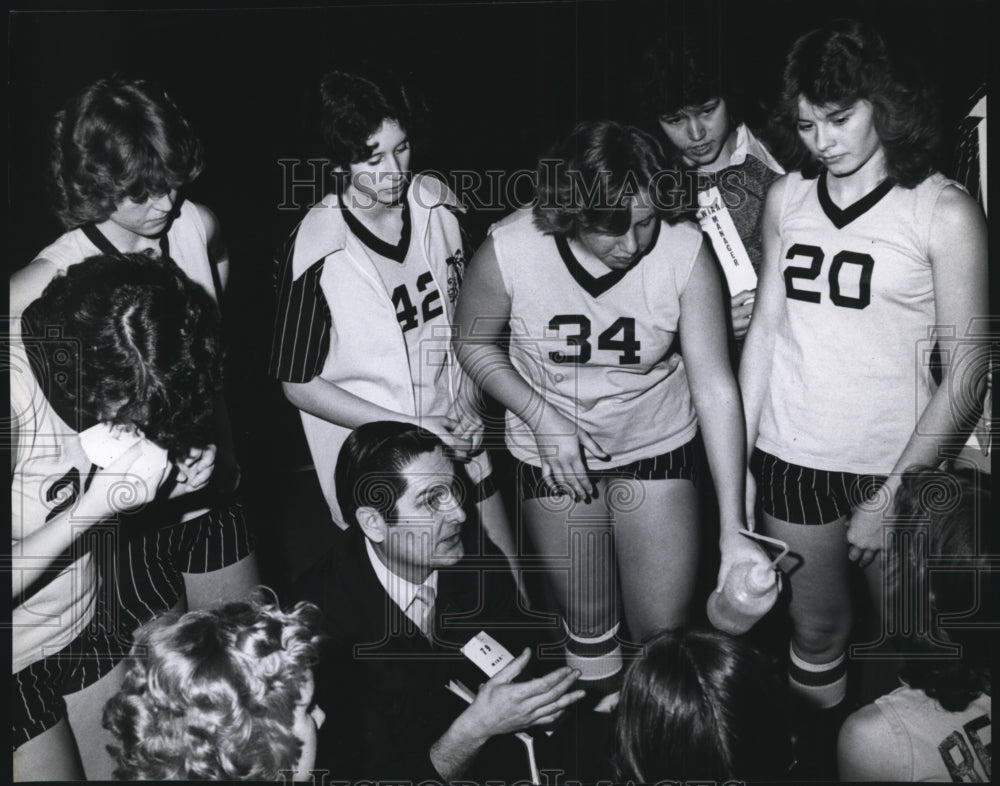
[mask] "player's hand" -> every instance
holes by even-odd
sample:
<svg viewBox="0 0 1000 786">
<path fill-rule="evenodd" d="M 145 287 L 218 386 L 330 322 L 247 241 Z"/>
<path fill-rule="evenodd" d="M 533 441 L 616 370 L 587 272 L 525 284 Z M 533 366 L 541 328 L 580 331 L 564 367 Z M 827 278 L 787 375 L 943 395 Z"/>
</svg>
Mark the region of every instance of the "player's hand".
<svg viewBox="0 0 1000 786">
<path fill-rule="evenodd" d="M 103 519 L 116 514 L 132 512 L 142 508 L 153 500 L 173 469 L 166 450 L 145 439 L 134 444 L 107 467 L 96 472 L 90 485 L 80 500 L 76 514 L 83 518 Z"/>
<path fill-rule="evenodd" d="M 883 545 L 883 511 L 870 503 L 864 503 L 853 510 L 846 523 L 847 529 L 846 537 L 848 545 L 848 556 L 851 561 L 855 561 L 862 568 L 866 568 L 877 556 Z"/>
<path fill-rule="evenodd" d="M 584 456 L 585 449 L 603 461 L 608 461 L 611 457 L 589 434 L 572 421 L 547 407 L 535 436 L 541 462 L 541 473 L 543 479 L 551 489 L 570 494 L 577 501 L 590 499 L 597 492 L 589 478 L 587 465 Z"/>
<path fill-rule="evenodd" d="M 451 404 L 445 416 L 446 428 L 450 426 L 450 434 L 457 439 L 466 441 L 471 445 L 466 455 L 476 453 L 481 449 L 485 430 L 484 424 L 475 408 L 475 403 L 460 394 Z"/>
<path fill-rule="evenodd" d="M 771 564 L 771 559 L 767 553 L 762 547 L 746 536 L 740 534 L 738 529 L 724 528 L 720 540 L 720 567 L 717 579 L 716 591 L 721 591 L 729 572 L 733 565 L 743 561 L 750 561 L 762 564 Z"/>
<path fill-rule="evenodd" d="M 466 458 L 472 449 L 472 442 L 469 438 L 465 437 L 458 420 L 448 415 L 442 416 L 419 416 L 417 425 L 436 434 L 457 458 Z"/>
<path fill-rule="evenodd" d="M 680 364 L 682 359 L 680 352 L 673 352 L 667 357 L 666 366 L 667 375 L 672 374 Z"/>
<path fill-rule="evenodd" d="M 192 448 L 184 459 L 176 463 L 177 471 L 174 485 L 170 492 L 169 498 L 173 498 L 197 491 L 205 487 L 211 478 L 215 469 L 217 450 L 213 443 L 204 448 Z"/>
<path fill-rule="evenodd" d="M 731 296 L 731 319 L 733 327 L 734 335 L 736 339 L 743 339 L 747 332 L 752 314 L 755 297 L 755 290 L 746 290 Z"/>
<path fill-rule="evenodd" d="M 579 676 L 579 671 L 566 667 L 559 668 L 545 676 L 523 682 L 513 681 L 524 669 L 530 658 L 530 649 L 525 649 L 521 655 L 481 686 L 475 700 L 465 712 L 463 720 L 476 735 L 485 738 L 523 730 L 532 726 L 549 724 L 555 721 L 568 706 L 581 699 L 586 693 L 582 690 L 570 690 Z"/>
</svg>

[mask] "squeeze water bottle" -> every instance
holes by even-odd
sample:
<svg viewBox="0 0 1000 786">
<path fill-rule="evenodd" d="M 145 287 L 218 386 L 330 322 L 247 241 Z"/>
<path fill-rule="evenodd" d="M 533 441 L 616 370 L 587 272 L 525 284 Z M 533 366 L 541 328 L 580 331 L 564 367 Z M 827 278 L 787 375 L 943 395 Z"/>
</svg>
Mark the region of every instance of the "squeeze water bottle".
<svg viewBox="0 0 1000 786">
<path fill-rule="evenodd" d="M 779 590 L 778 572 L 771 564 L 745 560 L 732 565 L 721 592 L 711 592 L 706 609 L 709 620 L 715 628 L 724 632 L 737 635 L 746 632 L 772 608 L 778 596 Z"/>
</svg>

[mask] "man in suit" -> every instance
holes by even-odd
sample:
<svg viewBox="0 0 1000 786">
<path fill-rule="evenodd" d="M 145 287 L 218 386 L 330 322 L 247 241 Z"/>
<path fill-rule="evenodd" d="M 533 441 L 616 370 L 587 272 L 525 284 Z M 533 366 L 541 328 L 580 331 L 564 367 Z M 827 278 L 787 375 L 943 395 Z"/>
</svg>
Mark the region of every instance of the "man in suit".
<svg viewBox="0 0 1000 786">
<path fill-rule="evenodd" d="M 317 676 L 319 700 L 329 720 L 321 731 L 318 766 L 327 768 L 334 779 L 449 780 L 482 772 L 489 778 L 527 779 L 527 762 L 510 733 L 554 722 L 566 707 L 583 697 L 583 690 L 570 690 L 580 673 L 565 666 L 531 679 L 516 680 L 531 659 L 530 647 L 518 649 L 525 641 L 538 643 L 544 623 L 518 609 L 515 583 L 499 550 L 492 554 L 488 540 L 465 528 L 462 485 L 439 437 L 409 424 L 385 421 L 365 424 L 350 434 L 339 455 L 335 473 L 338 501 L 351 527 L 317 565 L 295 584 L 294 598 L 313 600 L 323 609 L 331 646 Z M 486 676 L 461 654 L 461 647 L 482 630 L 518 656 L 475 691 Z M 474 698 L 468 705 L 445 689 L 452 679 L 466 684 Z"/>
</svg>

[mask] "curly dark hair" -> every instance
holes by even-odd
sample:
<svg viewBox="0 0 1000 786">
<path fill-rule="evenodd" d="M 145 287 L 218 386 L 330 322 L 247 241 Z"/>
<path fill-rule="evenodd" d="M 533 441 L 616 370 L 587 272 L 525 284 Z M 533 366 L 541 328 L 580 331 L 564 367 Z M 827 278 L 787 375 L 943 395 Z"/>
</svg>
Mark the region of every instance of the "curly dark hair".
<svg viewBox="0 0 1000 786">
<path fill-rule="evenodd" d="M 336 70 L 326 73 L 320 81 L 321 129 L 332 164 L 343 169 L 368 157 L 373 149 L 366 141 L 376 133 L 385 120 L 393 120 L 406 130 L 412 140 L 422 132 L 427 114 L 427 106 L 422 96 L 388 69 L 363 64 L 357 70 L 350 72 Z"/>
<path fill-rule="evenodd" d="M 647 191 L 658 215 L 669 220 L 676 218 L 676 213 L 670 210 L 670 202 L 662 199 L 658 185 L 663 180 L 662 176 L 676 174 L 665 170 L 662 148 L 654 137 L 636 127 L 611 121 L 585 121 L 576 125 L 569 136 L 553 145 L 539 161 L 536 176 L 536 198 L 533 208 L 533 220 L 537 229 L 546 234 L 576 239 L 581 232 L 599 232 L 618 236 L 627 231 L 631 222 L 631 198 Z M 669 181 L 676 184 L 676 176 Z"/>
<path fill-rule="evenodd" d="M 775 664 L 745 641 L 714 630 L 667 630 L 648 640 L 642 655 L 629 666 L 622 686 L 618 712 L 613 762 L 618 782 L 698 781 L 769 780 L 783 774 L 791 761 L 790 736 L 784 724 L 786 695 Z"/>
<path fill-rule="evenodd" d="M 40 378 L 48 379 L 62 399 L 71 403 L 86 421 L 106 421 L 141 430 L 146 438 L 166 449 L 172 461 L 185 456 L 192 447 L 204 447 L 214 441 L 213 424 L 214 402 L 222 386 L 221 328 L 218 308 L 204 290 L 185 276 L 172 260 L 137 253 L 91 256 L 50 281 L 42 295 L 25 310 L 22 319 L 25 335 L 50 336 L 55 332 L 78 347 L 74 373 L 44 373 L 65 363 L 47 353 L 65 351 L 66 342 L 40 342 L 43 368 Z"/>
<path fill-rule="evenodd" d="M 996 641 L 995 622 L 996 594 L 995 571 L 991 565 L 993 524 L 989 478 L 970 468 L 915 466 L 906 471 L 894 499 L 895 528 L 914 524 L 916 531 L 899 538 L 888 552 L 889 608 L 900 614 L 917 608 L 927 616 L 905 634 L 909 645 L 924 654 L 918 659 L 908 660 L 901 673 L 906 682 L 939 702 L 946 711 L 962 711 L 981 694 L 991 695 L 991 654 Z M 959 654 L 942 655 L 942 645 L 960 645 Z M 961 616 L 962 625 L 950 625 L 947 616 Z M 943 562 L 938 570 L 928 565 L 935 560 Z"/>
<path fill-rule="evenodd" d="M 891 57 L 885 39 L 872 28 L 856 20 L 840 19 L 806 33 L 796 40 L 788 54 L 784 71 L 782 93 L 775 121 L 786 130 L 787 158 L 792 168 L 800 168 L 805 176 L 814 178 L 820 171 L 819 164 L 812 159 L 796 132 L 799 98 L 803 97 L 815 106 L 832 105 L 846 108 L 860 99 L 872 103 L 875 128 L 884 150 L 889 179 L 901 186 L 912 189 L 935 170 L 935 158 L 942 136 L 940 115 L 932 87 L 904 70 L 908 63 Z"/>
<path fill-rule="evenodd" d="M 126 197 L 139 202 L 184 186 L 194 180 L 203 168 L 202 145 L 183 116 L 162 88 L 144 80 L 115 75 L 95 82 L 70 99 L 54 118 L 50 132 L 49 181 L 53 206 L 60 221 L 68 228 L 105 221 Z"/>
<path fill-rule="evenodd" d="M 294 771 L 303 746 L 293 731 L 296 708 L 318 662 L 321 641 L 319 608 L 302 601 L 286 612 L 259 593 L 248 601 L 231 603 L 212 610 L 167 613 L 146 624 L 137 633 L 120 692 L 109 701 L 104 710 L 104 725 L 117 739 L 108 749 L 118 762 L 115 777 L 122 780 L 279 780 L 283 771 Z"/>
</svg>

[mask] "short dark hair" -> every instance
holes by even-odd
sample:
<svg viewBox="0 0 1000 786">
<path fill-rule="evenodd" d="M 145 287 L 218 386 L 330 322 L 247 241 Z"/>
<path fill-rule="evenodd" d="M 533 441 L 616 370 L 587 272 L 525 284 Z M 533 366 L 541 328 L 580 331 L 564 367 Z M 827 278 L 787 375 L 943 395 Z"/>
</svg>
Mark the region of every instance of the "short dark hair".
<svg viewBox="0 0 1000 786">
<path fill-rule="evenodd" d="M 397 501 L 406 492 L 407 481 L 402 471 L 418 456 L 444 448 L 443 441 L 433 433 L 414 425 L 395 421 L 375 421 L 356 428 L 347 438 L 340 450 L 335 469 L 335 487 L 338 503 L 345 521 L 349 525 L 357 524 L 356 514 L 359 507 L 373 507 L 388 521 L 394 521 Z"/>
<path fill-rule="evenodd" d="M 80 350 L 72 373 L 46 373 L 66 364 L 50 354 L 65 350 L 66 343 L 36 342 L 39 353 L 32 357 L 41 378 L 57 388 L 58 395 L 78 409 L 84 419 L 138 427 L 148 439 L 166 449 L 173 460 L 185 456 L 192 447 L 204 447 L 214 441 L 213 416 L 215 399 L 222 386 L 221 330 L 218 309 L 207 293 L 184 275 L 172 260 L 137 253 L 90 256 L 53 279 L 21 316 L 25 336 L 47 337 L 55 327 Z"/>
<path fill-rule="evenodd" d="M 996 585 L 991 564 L 993 523 L 989 479 L 971 468 L 915 466 L 905 472 L 894 499 L 895 526 L 917 524 L 916 533 L 896 539 L 887 554 L 888 606 L 898 614 L 915 608 L 926 612 L 926 624 L 916 624 L 906 637 L 909 645 L 923 654 L 919 659 L 908 659 L 902 672 L 906 683 L 940 702 L 945 711 L 962 711 L 982 693 L 991 694 L 991 655 L 995 642 Z M 940 656 L 942 643 L 961 645 L 961 655 Z M 936 570 L 928 566 L 929 559 L 951 560 L 952 564 Z M 950 626 L 940 618 L 961 614 L 962 626 Z M 972 608 L 974 598 L 979 604 Z"/>
<path fill-rule="evenodd" d="M 53 206 L 59 219 L 67 228 L 105 221 L 126 196 L 140 203 L 152 195 L 161 195 L 192 182 L 203 169 L 202 145 L 187 122 L 163 88 L 147 81 L 114 75 L 95 82 L 70 99 L 54 117 L 50 136 L 49 175 Z"/>
<path fill-rule="evenodd" d="M 320 81 L 321 129 L 332 165 L 346 169 L 350 164 L 360 162 L 371 154 L 372 148 L 367 141 L 387 119 L 395 121 L 413 138 L 421 133 L 427 110 L 423 98 L 391 71 L 366 64 L 352 72 L 334 70 L 325 74 Z"/>
<path fill-rule="evenodd" d="M 885 152 L 888 175 L 895 183 L 908 188 L 916 186 L 934 171 L 934 160 L 941 137 L 940 114 L 930 86 L 902 71 L 904 62 L 890 57 L 885 39 L 870 26 L 854 20 L 840 19 L 806 33 L 796 40 L 787 56 L 778 115 L 778 121 L 786 127 L 794 149 L 790 152 L 791 160 L 798 162 L 806 176 L 815 176 L 819 170 L 795 132 L 800 96 L 817 106 L 829 105 L 848 106 L 861 99 L 872 103 L 875 128 Z"/>
<path fill-rule="evenodd" d="M 114 777 L 124 780 L 279 780 L 283 771 L 295 770 L 303 745 L 294 732 L 295 711 L 313 667 L 318 663 L 321 638 L 320 609 L 305 601 L 284 612 L 273 599 L 260 592 L 246 601 L 232 602 L 214 609 L 165 613 L 138 630 L 120 690 L 104 708 L 103 724 L 117 740 L 109 749 L 118 762 Z"/>
<path fill-rule="evenodd" d="M 614 756 L 615 771 L 618 782 L 652 783 L 663 780 L 765 780 L 780 775 L 790 764 L 789 736 L 783 724 L 784 694 L 776 665 L 743 640 L 712 630 L 666 630 L 648 641 L 641 656 L 630 665 L 624 679 L 618 710 Z"/>
<path fill-rule="evenodd" d="M 681 28 L 668 34 L 663 34 L 643 53 L 640 89 L 640 99 L 645 121 L 652 127 L 658 127 L 658 120 L 661 116 L 673 114 L 686 106 L 706 104 L 711 99 L 720 98 L 725 101 L 731 128 L 735 128 L 742 119 L 742 104 L 739 93 L 732 87 L 725 49 L 716 35 L 693 35 L 689 28 Z"/>
<path fill-rule="evenodd" d="M 576 125 L 569 136 L 553 145 L 539 161 L 537 172 L 536 200 L 533 209 L 534 225 L 545 234 L 575 238 L 582 232 L 591 231 L 619 235 L 628 230 L 631 222 L 630 198 L 648 190 L 658 214 L 663 216 L 662 201 L 650 190 L 664 168 L 663 152 L 656 138 L 636 127 L 611 121 L 585 121 Z"/>
</svg>

